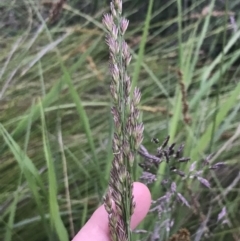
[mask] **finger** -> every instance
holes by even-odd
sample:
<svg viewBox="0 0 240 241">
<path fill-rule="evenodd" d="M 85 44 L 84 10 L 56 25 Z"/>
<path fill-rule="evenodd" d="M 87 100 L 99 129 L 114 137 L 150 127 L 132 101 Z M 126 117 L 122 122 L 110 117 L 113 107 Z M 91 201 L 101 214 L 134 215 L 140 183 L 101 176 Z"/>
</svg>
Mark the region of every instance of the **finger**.
<svg viewBox="0 0 240 241">
<path fill-rule="evenodd" d="M 72 241 L 93 241 L 91 240 L 100 241 L 110 241 L 109 235 L 108 220 L 108 215 L 103 205 L 96 210 L 89 220 L 85 225 L 74 238 Z M 131 218 L 131 228 L 134 229 L 143 219 L 147 214 L 150 207 L 151 200 L 151 196 L 149 191 L 147 187 L 143 184 L 135 181 L 133 188 L 134 201 L 136 202 L 136 206 L 134 210 L 134 213 Z"/>
<path fill-rule="evenodd" d="M 151 203 L 151 195 L 149 189 L 143 184 L 139 182 L 135 182 L 134 185 L 133 190 L 134 200 L 136 203 L 135 210 L 134 208 L 134 213 L 131 218 L 131 229 L 135 229 L 137 226 L 144 218 L 147 214 L 149 210 Z"/>
</svg>

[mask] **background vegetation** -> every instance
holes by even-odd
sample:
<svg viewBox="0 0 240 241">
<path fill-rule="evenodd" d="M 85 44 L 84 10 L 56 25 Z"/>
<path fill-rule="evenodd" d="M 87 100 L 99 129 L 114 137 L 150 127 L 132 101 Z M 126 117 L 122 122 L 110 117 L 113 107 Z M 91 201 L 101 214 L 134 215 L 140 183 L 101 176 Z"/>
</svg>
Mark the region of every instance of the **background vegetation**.
<svg viewBox="0 0 240 241">
<path fill-rule="evenodd" d="M 10 241 L 35 240 L 58 240 L 65 241 L 80 229 L 94 210 L 102 201 L 102 197 L 106 189 L 112 157 L 111 142 L 113 132 L 109 96 L 108 52 L 104 39 L 104 31 L 101 22 L 102 14 L 108 11 L 109 1 L 68 0 L 58 4 L 52 0 L 0 0 L 0 43 L 1 49 L 0 64 L 0 154 L 0 240 Z M 240 240 L 239 143 L 240 128 L 239 121 L 240 116 L 239 47 L 239 1 L 174 0 L 124 1 L 125 14 L 130 20 L 130 29 L 127 33 L 127 40 L 131 48 L 133 59 L 130 69 L 134 84 L 138 84 L 142 92 L 141 110 L 145 128 L 144 145 L 154 152 L 157 146 L 150 141 L 154 136 L 161 141 L 170 135 L 170 142 L 185 143 L 184 155 L 201 164 L 201 160 L 212 153 L 212 162 L 222 161 L 228 164 L 226 168 L 205 174 L 213 187 L 209 190 L 193 181 L 186 183 L 192 191 L 187 190 L 185 182 L 176 177 L 178 185 L 177 190 L 196 208 L 195 212 L 179 204 L 169 214 L 174 221 L 170 234 L 176 233 L 179 228 L 186 227 L 190 231 L 192 240 Z M 150 187 L 154 199 L 164 195 L 165 191 L 160 184 L 165 172 L 165 166 L 161 164 L 157 182 Z M 141 226 L 141 229 L 153 230 L 156 222 L 152 213 Z M 225 206 L 228 214 L 218 222 L 218 215 Z M 184 170 L 188 171 L 190 164 L 184 164 Z M 142 171 L 139 167 L 137 175 Z"/>
</svg>

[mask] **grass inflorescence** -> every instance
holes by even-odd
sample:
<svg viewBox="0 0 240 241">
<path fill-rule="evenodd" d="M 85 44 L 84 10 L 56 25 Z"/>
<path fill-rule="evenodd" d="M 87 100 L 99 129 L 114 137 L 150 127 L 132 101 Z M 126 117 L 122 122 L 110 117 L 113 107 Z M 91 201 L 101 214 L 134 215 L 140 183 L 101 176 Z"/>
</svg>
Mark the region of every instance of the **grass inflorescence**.
<svg viewBox="0 0 240 241">
<path fill-rule="evenodd" d="M 113 107 L 111 108 L 114 124 L 114 131 L 112 148 L 114 157 L 110 174 L 110 178 L 108 190 L 104 200 L 104 204 L 109 216 L 109 225 L 111 237 L 113 241 L 124 241 L 131 240 L 130 220 L 133 213 L 135 204 L 133 200 L 133 172 L 132 170 L 136 152 L 141 144 L 143 137 L 143 124 L 139 122 L 139 111 L 137 107 L 140 101 L 141 95 L 139 90 L 136 86 L 131 97 L 131 80 L 127 70 L 131 60 L 131 56 L 128 45 L 123 38 L 128 26 L 128 20 L 122 17 L 122 0 L 115 0 L 110 3 L 111 14 L 104 15 L 103 19 L 103 23 L 108 31 L 106 41 L 110 51 L 110 59 L 109 67 L 112 80 L 110 87 L 110 90 L 113 102 Z"/>
</svg>

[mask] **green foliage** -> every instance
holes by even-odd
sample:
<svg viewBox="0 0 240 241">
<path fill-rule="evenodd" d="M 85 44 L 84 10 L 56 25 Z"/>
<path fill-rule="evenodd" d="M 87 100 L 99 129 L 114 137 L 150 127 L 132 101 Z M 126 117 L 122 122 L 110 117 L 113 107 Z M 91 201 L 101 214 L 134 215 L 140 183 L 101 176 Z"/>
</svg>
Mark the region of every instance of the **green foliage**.
<svg viewBox="0 0 240 241">
<path fill-rule="evenodd" d="M 113 132 L 109 93 L 108 52 L 105 44 L 101 18 L 108 5 L 105 1 L 84 1 L 68 0 L 54 22 L 45 22 L 50 6 L 26 0 L 18 0 L 13 4 L 9 1 L 0 2 L 1 41 L 0 72 L 0 152 L 1 156 L 0 175 L 0 240 L 32 240 L 36 241 L 49 240 L 69 240 L 71 220 L 73 220 L 75 232 L 83 225 L 96 207 L 100 204 L 107 185 L 112 158 L 111 141 Z M 162 141 L 169 133 L 172 142 L 185 143 L 185 156 L 191 156 L 192 161 L 197 161 L 212 153 L 216 160 L 225 162 L 229 165 L 223 171 L 208 176 L 212 186 L 211 192 L 193 181 L 188 183 L 197 195 L 203 213 L 207 216 L 211 209 L 211 219 L 208 224 L 213 236 L 211 240 L 234 240 L 233 236 L 239 234 L 239 190 L 236 185 L 231 186 L 238 174 L 239 166 L 239 95 L 240 91 L 238 62 L 240 58 L 239 43 L 240 32 L 237 24 L 229 20 L 231 11 L 235 13 L 233 20 L 237 19 L 239 5 L 237 1 L 205 1 L 183 1 L 126 1 L 124 14 L 130 19 L 130 30 L 126 33 L 133 57 L 129 73 L 132 73 L 134 85 L 138 83 L 142 93 L 141 108 L 143 112 L 142 116 L 145 126 L 144 145 L 154 152 L 155 147 L 150 138 L 157 137 Z M 172 214 L 175 223 L 170 233 L 176 233 L 181 227 L 187 227 L 194 237 L 202 223 L 201 218 L 180 205 Z M 163 164 L 158 171 L 158 180 L 151 188 L 153 199 L 163 196 L 165 191 L 161 186 L 161 181 L 166 170 Z M 218 214 L 226 206 L 232 226 L 215 225 Z M 152 213 L 141 225 L 142 228 L 151 230 L 154 224 Z M 187 103 L 189 108 L 187 113 L 192 120 L 189 124 L 184 121 L 183 106 Z M 187 197 L 190 203 L 191 199 L 184 185 L 180 183 L 177 190 Z M 180 82 L 182 82 L 187 93 L 187 97 L 183 102 Z M 66 158 L 67 174 L 64 170 L 63 154 Z M 62 147 L 59 140 L 59 127 L 62 135 Z M 69 189 L 70 201 L 65 190 Z M 69 214 L 69 202 L 73 211 Z M 69 184 L 66 188 L 66 177 Z M 215 196 L 220 197 L 214 201 Z"/>
</svg>

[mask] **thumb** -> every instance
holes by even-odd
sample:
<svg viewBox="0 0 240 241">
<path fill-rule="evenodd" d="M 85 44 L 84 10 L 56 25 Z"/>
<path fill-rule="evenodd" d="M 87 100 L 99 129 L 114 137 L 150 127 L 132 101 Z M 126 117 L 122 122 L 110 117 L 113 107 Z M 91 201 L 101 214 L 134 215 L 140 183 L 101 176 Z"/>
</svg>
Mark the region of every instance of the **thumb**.
<svg viewBox="0 0 240 241">
<path fill-rule="evenodd" d="M 89 220 L 81 230 L 77 234 L 72 241 L 93 241 L 91 240 L 100 241 L 111 241 L 109 236 L 108 219 L 108 215 L 103 205 L 95 211 Z M 135 182 L 133 186 L 133 194 L 136 205 L 135 210 L 134 208 L 134 213 L 131 218 L 131 228 L 133 229 L 141 222 L 148 212 L 151 202 L 151 197 L 150 193 L 148 189 L 143 183 Z"/>
</svg>

